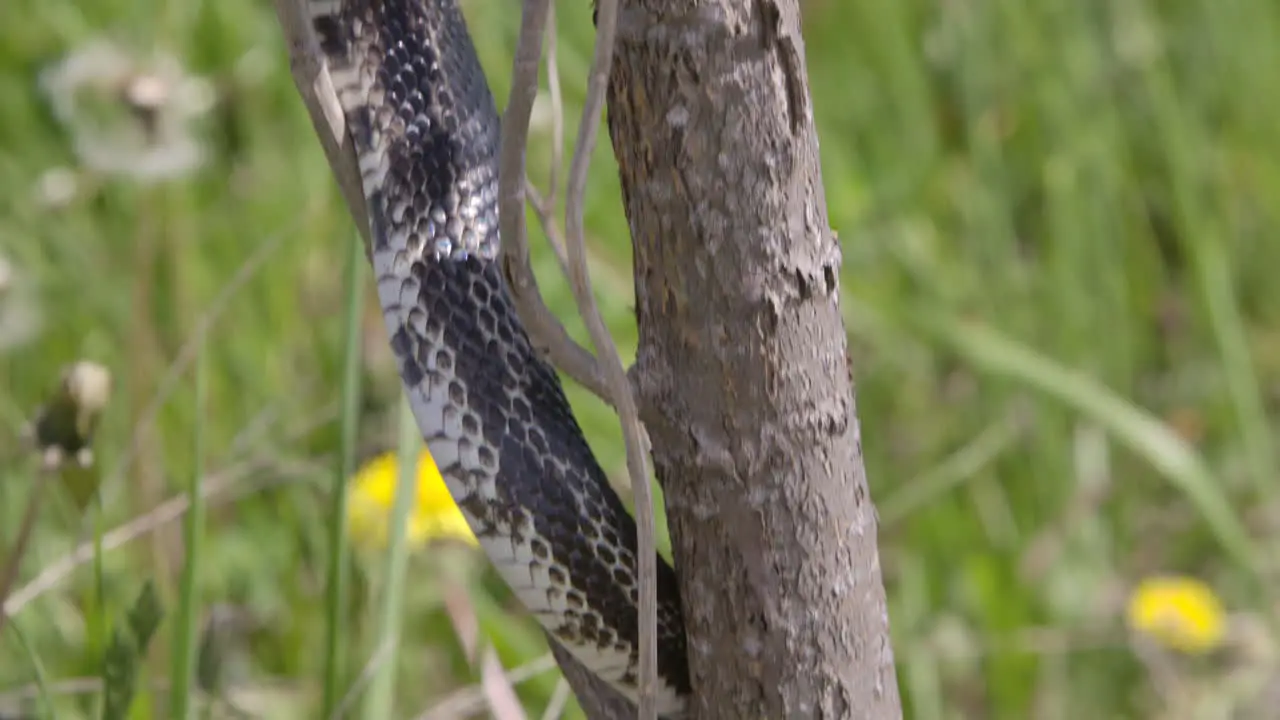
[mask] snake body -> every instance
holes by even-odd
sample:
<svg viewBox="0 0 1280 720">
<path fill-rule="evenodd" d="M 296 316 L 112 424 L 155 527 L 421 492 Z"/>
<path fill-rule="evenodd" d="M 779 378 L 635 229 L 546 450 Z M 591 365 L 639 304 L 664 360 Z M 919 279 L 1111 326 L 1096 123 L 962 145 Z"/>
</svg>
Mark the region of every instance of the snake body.
<svg viewBox="0 0 1280 720">
<path fill-rule="evenodd" d="M 388 335 L 417 424 L 452 495 L 499 574 L 547 632 L 589 670 L 633 701 L 638 697 L 637 528 L 596 461 L 572 413 L 556 373 L 532 346 L 515 310 L 500 267 L 497 200 L 499 116 L 457 0 L 312 0 L 309 9 L 355 148 L 370 218 L 372 263 Z M 682 714 L 690 684 L 684 630 L 674 570 L 658 557 L 659 713 L 673 718 Z"/>
</svg>

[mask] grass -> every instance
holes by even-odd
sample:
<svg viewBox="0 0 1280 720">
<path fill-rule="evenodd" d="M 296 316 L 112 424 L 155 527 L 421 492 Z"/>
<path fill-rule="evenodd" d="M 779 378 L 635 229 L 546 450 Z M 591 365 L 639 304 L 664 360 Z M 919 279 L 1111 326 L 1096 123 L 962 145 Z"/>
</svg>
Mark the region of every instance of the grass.
<svg viewBox="0 0 1280 720">
<path fill-rule="evenodd" d="M 342 398 L 340 458 L 330 497 L 331 505 L 330 518 L 346 518 L 347 499 L 346 482 L 356 468 L 355 457 L 361 395 L 360 372 L 360 352 L 357 329 L 361 320 L 361 292 L 360 271 L 364 261 L 360 242 L 348 242 L 345 275 L 346 297 L 344 323 L 345 336 L 342 379 Z M 331 522 L 329 526 L 329 545 L 325 629 L 326 634 L 324 688 L 322 713 L 329 718 L 336 707 L 341 686 L 342 650 L 346 610 L 346 592 L 349 562 L 346 531 L 341 523 Z"/>
<path fill-rule="evenodd" d="M 1280 75 L 1280 6 L 1260 0 L 951 1 L 806 0 L 806 49 L 831 222 L 844 245 L 843 290 L 868 474 L 882 512 L 881 549 L 903 694 L 910 718 L 1192 717 L 1203 694 L 1219 697 L 1260 664 L 1240 649 L 1207 660 L 1155 662 L 1124 631 L 1125 591 L 1148 575 L 1177 571 L 1205 579 L 1241 621 L 1274 624 L 1280 494 L 1275 437 L 1280 406 L 1280 242 Z M 148 580 L 166 614 L 139 667 L 132 718 L 166 717 L 192 627 L 205 641 L 212 607 L 234 606 L 254 621 L 227 636 L 218 660 L 228 699 L 275 717 L 315 717 L 346 700 L 383 632 L 382 560 L 340 553 L 341 481 L 360 460 L 394 446 L 400 394 L 366 270 L 349 296 L 345 278 L 354 232 L 291 80 L 272 7 L 248 0 L 206 3 L 12 1 L 0 44 L 0 249 L 20 281 L 0 302 L 0 558 L 8 549 L 37 472 L 15 440 L 67 363 L 88 358 L 112 369 L 116 387 L 93 446 L 104 475 L 100 508 L 82 514 L 67 498 L 48 498 L 18 585 L 27 585 L 81 545 L 101 548 L 40 593 L 30 592 L 0 639 L 0 709 L 56 710 L 58 718 L 99 716 L 93 682 Z M 39 91 L 38 72 L 102 34 L 139 53 L 164 48 L 213 85 L 215 101 L 193 131 L 211 151 L 197 170 L 150 186 L 81 169 L 70 132 Z M 414 716 L 480 681 L 448 605 L 463 585 L 476 626 L 508 669 L 541 657 L 546 643 L 494 576 L 464 552 L 415 552 L 405 570 L 398 661 L 383 682 L 398 716 Z M 586 223 L 601 307 L 625 358 L 635 354 L 628 238 L 615 166 L 606 143 L 594 156 Z M 505 97 L 518 17 L 505 4 L 470 1 L 465 6 L 496 97 Z M 587 6 L 560 12 L 558 54 L 568 112 L 581 107 L 592 35 Z M 607 472 L 626 476 L 618 425 L 604 405 L 572 386 L 569 396 Z M 171 509 L 199 467 L 207 495 L 197 574 L 183 582 L 183 517 Z M 536 268 L 548 302 L 582 343 L 588 339 L 552 255 L 534 238 Z M 530 715 L 539 716 L 557 686 L 553 671 L 515 687 Z M 549 129 L 536 125 L 528 158 L 535 181 L 548 175 Z M 18 314 L 41 321 L 38 335 L 19 346 L 5 344 Z M 196 402 L 196 362 L 202 364 L 207 406 Z M 182 623 L 186 605 L 208 611 Z"/>
<path fill-rule="evenodd" d="M 200 565 L 205 527 L 205 501 L 202 491 L 204 446 L 203 423 L 206 405 L 206 373 L 202 355 L 197 361 L 195 371 L 196 414 L 193 426 L 193 458 L 191 478 L 187 493 L 190 503 L 185 516 L 184 551 L 179 612 L 175 629 L 175 646 L 169 717 L 184 719 L 190 717 L 190 696 L 196 658 L 196 648 L 200 633 Z"/>
<path fill-rule="evenodd" d="M 401 627 L 404 610 L 402 603 L 408 557 L 407 526 L 415 501 L 415 483 L 417 476 L 417 461 L 423 445 L 422 437 L 408 403 L 405 399 L 400 405 L 398 424 L 397 464 L 398 468 L 397 486 L 389 532 L 381 612 L 379 616 L 380 628 L 375 656 L 379 663 L 368 697 L 365 718 L 393 717 L 395 683 L 395 669 L 398 665 Z"/>
</svg>

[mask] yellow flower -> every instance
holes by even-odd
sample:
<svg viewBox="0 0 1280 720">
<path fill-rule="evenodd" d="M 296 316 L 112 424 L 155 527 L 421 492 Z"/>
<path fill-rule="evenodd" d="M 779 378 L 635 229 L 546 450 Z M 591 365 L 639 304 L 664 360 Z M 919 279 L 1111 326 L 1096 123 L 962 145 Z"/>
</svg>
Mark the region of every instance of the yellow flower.
<svg viewBox="0 0 1280 720">
<path fill-rule="evenodd" d="M 1127 612 L 1128 623 L 1132 629 L 1172 649 L 1191 654 L 1205 653 L 1219 647 L 1225 635 L 1225 612 L 1219 599 L 1210 587 L 1197 579 L 1179 576 L 1163 576 L 1144 579 L 1130 595 Z"/>
<path fill-rule="evenodd" d="M 376 457 L 362 467 L 351 481 L 347 517 L 349 531 L 355 545 L 370 549 L 385 547 L 389 536 L 398 478 L 397 453 L 389 452 Z M 459 540 L 476 547 L 478 543 L 460 510 L 454 502 L 430 454 L 424 450 L 419 457 L 415 507 L 410 512 L 406 529 L 406 540 L 413 549 L 434 540 Z"/>
</svg>

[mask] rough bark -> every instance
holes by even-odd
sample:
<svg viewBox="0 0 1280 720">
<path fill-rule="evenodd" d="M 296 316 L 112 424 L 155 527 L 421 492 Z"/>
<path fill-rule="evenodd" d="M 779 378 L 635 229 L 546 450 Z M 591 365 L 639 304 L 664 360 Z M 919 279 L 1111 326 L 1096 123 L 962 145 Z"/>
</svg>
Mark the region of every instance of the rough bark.
<svg viewBox="0 0 1280 720">
<path fill-rule="evenodd" d="M 640 346 L 633 374 L 667 504 L 688 632 L 697 718 L 901 718 L 878 554 L 876 514 L 867 490 L 839 296 L 840 247 L 827 218 L 796 0 L 623 0 L 608 99 L 608 120 L 633 240 Z"/>
</svg>

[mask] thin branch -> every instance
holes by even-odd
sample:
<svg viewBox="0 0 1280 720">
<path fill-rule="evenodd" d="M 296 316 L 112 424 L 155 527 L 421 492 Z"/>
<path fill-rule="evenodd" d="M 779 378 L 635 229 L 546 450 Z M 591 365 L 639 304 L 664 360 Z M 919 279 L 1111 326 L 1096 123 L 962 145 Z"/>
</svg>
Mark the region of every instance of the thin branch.
<svg viewBox="0 0 1280 720">
<path fill-rule="evenodd" d="M 488 701 L 482 684 L 460 689 L 438 702 L 418 716 L 416 720 L 443 720 L 447 718 L 468 717 L 473 716 L 483 711 Z M 521 684 L 556 667 L 555 659 L 548 653 L 506 672 L 506 679 L 513 686 Z"/>
<path fill-rule="evenodd" d="M 564 245 L 563 234 L 558 228 L 554 214 L 554 207 L 549 198 L 543 198 L 530 179 L 525 177 L 525 190 L 529 205 L 534 211 L 544 232 L 547 241 L 554 251 L 562 271 L 567 278 L 571 275 L 569 260 Z M 644 438 L 644 447 L 650 447 L 647 428 L 641 423 L 640 430 Z M 627 380 L 630 386 L 634 388 L 634 381 L 631 374 L 631 369 L 627 369 Z"/>
<path fill-rule="evenodd" d="M 480 624 L 466 587 L 459 583 L 450 583 L 445 589 L 443 594 L 444 605 L 455 635 L 462 646 L 468 663 L 475 663 L 480 647 Z"/>
<path fill-rule="evenodd" d="M 653 500 L 649 480 L 647 449 L 628 377 L 593 295 L 589 274 L 584 233 L 584 195 L 590 160 L 599 128 L 613 55 L 617 16 L 617 0 L 599 0 L 596 41 L 588 82 L 588 88 L 567 185 L 565 229 L 572 289 L 602 365 L 621 420 L 634 500 L 638 539 L 637 558 L 640 581 L 638 617 L 639 629 L 639 686 L 638 691 L 639 719 L 648 720 L 656 717 L 657 641 L 657 619 L 656 556 Z"/>
<path fill-rule="evenodd" d="M 525 153 L 531 109 L 538 90 L 538 69 L 550 0 L 524 0 L 521 30 L 513 65 L 512 85 L 501 127 L 499 203 L 503 271 L 520 317 L 528 329 L 532 340 L 541 347 L 556 367 L 609 404 L 616 405 L 604 373 L 595 357 L 572 338 L 541 300 L 530 262 L 524 210 Z M 273 0 L 287 43 L 292 74 L 341 190 L 368 249 L 369 241 L 368 215 L 355 156 L 335 92 L 303 0 Z M 647 607 L 648 623 L 642 623 L 642 647 L 648 646 L 649 652 L 641 657 L 642 696 L 652 705 L 654 667 L 654 562 L 651 500 L 640 505 L 641 535 L 642 612 Z M 620 716 L 610 710 L 628 703 L 621 694 L 585 670 L 566 650 L 555 655 L 568 676 L 584 708 L 592 718 Z M 635 411 L 629 388 L 624 381 L 622 397 L 631 411 L 622 413 L 634 423 Z M 634 454 L 636 427 L 627 432 L 629 457 Z M 647 482 L 634 483 L 640 496 L 648 497 Z M 596 97 L 595 104 L 597 116 L 603 97 Z M 613 19 L 615 5 L 605 3 Z M 553 645 L 553 652 L 564 648 Z"/>
<path fill-rule="evenodd" d="M 383 665 L 391 658 L 391 643 L 383 638 L 377 645 L 354 682 L 349 687 L 330 715 L 328 720 L 341 720 L 368 688 Z"/>
<path fill-rule="evenodd" d="M 291 466 L 269 461 L 249 461 L 206 478 L 201 482 L 202 493 L 208 500 L 233 487 L 237 481 L 266 468 L 274 468 L 267 481 L 245 488 L 230 499 L 236 499 L 250 493 L 276 486 L 323 467 L 325 459 L 320 457 L 313 463 L 301 463 Z M 15 616 L 27 605 L 56 586 L 76 569 L 92 560 L 96 549 L 93 541 L 86 541 L 45 568 L 34 578 L 5 600 L 0 612 L 8 616 Z M 118 548 L 182 517 L 189 506 L 189 499 L 185 492 L 162 503 L 150 511 L 104 534 L 101 540 L 101 547 L 104 552 Z"/>
<path fill-rule="evenodd" d="M 542 197 L 537 189 L 526 176 L 525 181 L 525 191 L 528 197 L 528 204 L 534 211 L 545 234 L 548 244 L 552 247 L 563 274 L 568 277 L 570 272 L 568 264 L 568 258 L 564 248 L 562 235 L 555 223 L 553 204 Z"/>
<path fill-rule="evenodd" d="M 211 338 L 216 324 L 241 290 L 266 266 L 266 262 L 301 225 L 303 214 L 291 219 L 282 229 L 266 237 L 226 283 L 209 305 L 185 340 L 174 360 L 166 370 L 157 387 L 154 395 L 142 411 L 133 429 L 130 441 L 122 455 L 100 484 L 104 496 L 122 485 L 126 474 L 142 449 L 142 438 L 154 427 L 160 410 L 172 396 L 179 384 Z"/>
<path fill-rule="evenodd" d="M 8 619 L 13 613 L 9 611 L 9 594 L 17 577 L 38 517 L 46 486 L 53 479 L 49 473 L 40 472 L 30 492 L 17 537 L 0 574 L 0 631 L 3 630 Z"/>
<path fill-rule="evenodd" d="M 462 645 L 469 662 L 475 662 L 478 654 L 481 667 L 481 688 L 492 716 L 498 720 L 527 720 L 512 687 L 506 678 L 505 669 L 488 643 L 483 644 L 478 618 L 465 586 L 459 583 L 451 583 L 445 592 L 445 604 L 448 616 L 458 639 Z"/>
<path fill-rule="evenodd" d="M 291 73 L 298 91 L 308 111 L 338 185 L 368 252 L 371 241 L 369 216 L 353 142 L 346 130 L 345 118 L 306 6 L 308 0 L 273 0 L 289 53 Z"/>
<path fill-rule="evenodd" d="M 636 704 L 584 665 L 576 660 L 570 652 L 549 633 L 544 633 L 551 651 L 565 678 L 574 692 L 586 716 L 591 720 L 625 720 L 636 717 Z"/>
<path fill-rule="evenodd" d="M 308 689 L 296 678 L 280 676 L 273 677 L 255 676 L 251 682 L 242 683 L 229 688 L 218 697 L 195 688 L 196 698 L 203 703 L 219 701 L 235 706 L 226 695 L 249 694 L 266 694 L 289 693 L 302 698 Z M 98 694 L 104 691 L 103 682 L 100 677 L 81 676 L 52 681 L 47 684 L 45 689 L 54 697 L 79 697 Z M 19 714 L 17 706 L 42 697 L 42 689 L 38 683 L 34 682 L 0 692 L 0 717 L 28 718 L 32 716 Z M 141 684 L 159 697 L 171 691 L 171 684 L 167 678 L 157 678 Z M 239 717 L 247 717 L 243 710 L 235 709 Z"/>
<path fill-rule="evenodd" d="M 926 637 L 917 638 L 910 644 L 925 647 L 925 653 L 904 653 L 898 660 L 898 667 L 911 668 L 922 662 L 937 663 L 969 662 L 992 658 L 1043 658 L 1132 649 L 1136 639 L 1117 635 L 1114 626 L 1107 622 L 1089 622 L 1079 626 L 1055 627 L 1031 625 L 1011 630 L 1006 639 L 980 638 L 971 646 L 947 652 L 933 652 Z M 456 689 L 415 720 L 439 720 L 473 716 L 483 711 L 486 701 L 482 687 L 478 684 Z M 557 667 L 553 655 L 549 652 L 506 671 L 506 679 L 515 687 Z M 55 696 L 80 695 L 102 692 L 102 682 L 100 677 L 74 677 L 48 682 L 48 691 Z M 42 691 L 38 683 L 30 682 L 0 690 L 0 712 L 15 705 L 37 699 Z M 542 718 L 548 720 L 557 718 L 567 700 L 567 691 L 564 681 L 559 680 Z M 283 677 L 258 677 L 250 687 L 274 687 L 300 689 L 296 679 Z M 170 686 L 166 679 L 158 678 L 149 685 L 155 692 L 164 692 Z M 1250 616 L 1246 613 L 1234 613 L 1228 619 L 1229 624 L 1237 627 Z"/>
<path fill-rule="evenodd" d="M 550 164 L 548 195 L 544 198 L 526 174 L 524 184 L 529 206 L 534 210 L 547 241 L 551 247 L 565 277 L 569 275 L 568 261 L 561 234 L 555 226 L 554 216 L 559 188 L 559 172 L 563 163 L 563 133 L 564 115 L 563 100 L 558 72 L 556 17 L 554 3 L 549 7 L 547 24 L 545 61 L 548 78 L 552 131 L 552 156 Z"/>
<path fill-rule="evenodd" d="M 531 265 L 524 208 L 525 153 L 531 112 L 538 88 L 538 67 L 542 52 L 542 42 L 549 12 L 550 0 L 526 0 L 522 11 L 522 25 L 514 59 L 511 89 L 501 125 L 501 141 L 499 197 L 502 267 L 518 313 L 534 343 L 545 351 L 554 365 L 610 405 L 614 405 L 600 365 L 592 354 L 574 341 L 542 300 Z"/>
<path fill-rule="evenodd" d="M 550 98 L 552 123 L 552 157 L 549 174 L 549 184 L 546 200 L 546 206 L 552 214 L 556 205 L 559 188 L 559 174 L 563 159 L 563 126 L 564 122 L 563 100 L 558 72 L 558 34 L 554 3 L 548 8 L 545 61 Z"/>
<path fill-rule="evenodd" d="M 571 691 L 567 681 L 561 678 L 557 683 L 542 716 L 542 720 L 558 720 L 561 716 L 568 701 L 571 695 Z"/>
<path fill-rule="evenodd" d="M 488 706 L 495 720 L 527 720 L 519 699 L 507 677 L 505 670 L 491 645 L 483 649 L 481 676 Z"/>
<path fill-rule="evenodd" d="M 537 66 L 541 53 L 541 34 L 550 0 L 530 0 L 540 22 L 530 23 L 527 9 L 516 56 L 514 80 L 502 124 L 502 146 L 500 192 L 500 227 L 504 240 L 502 244 L 503 266 L 518 312 L 534 342 L 545 350 L 555 366 L 581 385 L 612 406 L 601 370 L 591 353 L 575 342 L 547 307 L 538 292 L 530 261 L 522 205 L 523 199 L 524 155 L 530 113 L 537 90 Z M 368 211 L 354 148 L 345 126 L 345 118 L 303 0 L 273 0 L 285 36 L 294 83 L 304 102 L 331 168 L 368 252 L 370 240 Z M 533 70 L 521 72 L 523 65 L 531 65 Z"/>
</svg>

